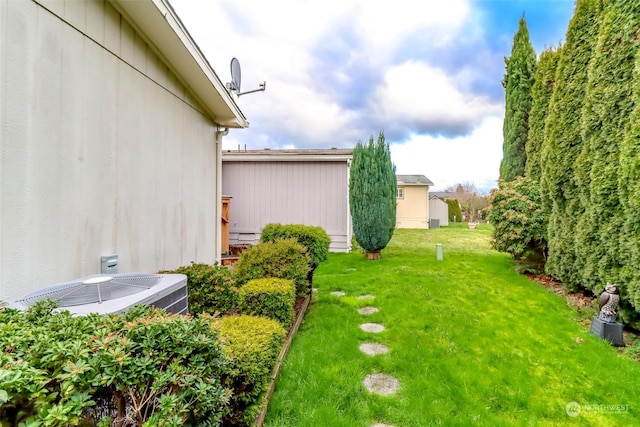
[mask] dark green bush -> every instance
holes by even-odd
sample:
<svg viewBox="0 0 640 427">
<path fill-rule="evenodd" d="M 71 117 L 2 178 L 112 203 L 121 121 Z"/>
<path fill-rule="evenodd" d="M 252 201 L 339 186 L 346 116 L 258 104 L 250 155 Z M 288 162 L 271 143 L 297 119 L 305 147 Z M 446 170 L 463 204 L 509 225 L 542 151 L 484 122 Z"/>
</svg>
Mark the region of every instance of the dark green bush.
<svg viewBox="0 0 640 427">
<path fill-rule="evenodd" d="M 248 248 L 241 254 L 233 272 L 237 285 L 242 286 L 252 279 L 271 278 L 279 278 L 292 280 L 295 284 L 297 295 L 305 295 L 309 290 L 308 276 L 310 259 L 305 248 L 294 239 L 281 239 L 274 242 L 259 243 Z"/>
<path fill-rule="evenodd" d="M 231 272 L 225 267 L 218 264 L 211 265 L 200 263 L 193 263 L 188 266 L 184 266 L 172 271 L 163 271 L 160 273 L 171 274 L 186 274 L 188 281 L 189 307 L 190 313 L 197 315 L 204 313 L 215 314 L 216 312 L 221 313 L 226 313 L 237 308 L 238 300 L 237 289 Z"/>
<path fill-rule="evenodd" d="M 290 325 L 294 315 L 295 293 L 295 285 L 292 280 L 275 278 L 252 279 L 239 289 L 240 301 L 240 309 L 243 314 L 260 316 L 264 316 L 279 321 L 285 328 Z"/>
<path fill-rule="evenodd" d="M 463 219 L 461 210 L 460 205 L 457 199 L 451 200 L 453 199 L 447 199 L 446 202 L 448 206 L 448 217 L 449 221 L 454 222 L 462 222 Z"/>
<path fill-rule="evenodd" d="M 312 264 L 316 266 L 327 259 L 331 240 L 328 234 L 322 227 L 297 224 L 289 224 L 285 225 L 274 223 L 264 225 L 261 235 L 261 242 L 272 242 L 281 239 L 295 238 L 301 244 L 307 248 Z"/>
<path fill-rule="evenodd" d="M 541 208 L 539 187 L 537 183 L 526 177 L 517 177 L 513 180 L 508 182 L 500 180 L 500 189 L 491 191 L 490 200 L 489 219 L 494 228 L 491 244 L 496 250 L 508 253 L 515 259 L 540 259 L 545 257 L 546 244 L 545 235 L 545 219 Z"/>
<path fill-rule="evenodd" d="M 269 386 L 271 375 L 275 366 L 285 338 L 285 330 L 277 321 L 263 317 L 241 315 L 225 317 L 215 322 L 213 328 L 219 330 L 219 338 L 223 345 L 223 351 L 228 362 L 222 384 L 232 392 L 223 421 L 223 426 L 248 426 L 253 424 L 260 410 L 263 398 Z"/>
<path fill-rule="evenodd" d="M 225 361 L 216 331 L 212 330 L 210 319 L 194 319 L 189 316 L 167 315 L 164 311 L 145 308 L 133 308 L 126 316 L 116 315 L 105 316 L 93 315 L 72 317 L 67 311 L 55 313 L 50 302 L 43 302 L 25 313 L 9 309 L 0 311 L 0 389 L 0 425 L 76 426 L 88 425 L 92 422 L 107 423 L 109 419 L 129 417 L 136 425 L 216 425 L 220 420 L 228 397 L 220 382 Z M 108 403 L 97 408 L 97 401 Z"/>
</svg>

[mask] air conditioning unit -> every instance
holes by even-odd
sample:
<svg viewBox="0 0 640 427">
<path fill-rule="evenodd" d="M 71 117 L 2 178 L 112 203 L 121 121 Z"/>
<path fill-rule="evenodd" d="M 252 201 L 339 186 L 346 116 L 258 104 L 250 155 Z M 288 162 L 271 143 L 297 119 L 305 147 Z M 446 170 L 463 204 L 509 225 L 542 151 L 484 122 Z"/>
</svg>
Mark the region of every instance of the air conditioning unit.
<svg viewBox="0 0 640 427">
<path fill-rule="evenodd" d="M 24 310 L 39 301 L 49 298 L 57 301 L 59 308 L 77 315 L 85 315 L 91 313 L 107 314 L 116 313 L 124 314 L 127 310 L 135 305 L 142 304 L 164 309 L 169 313 L 180 314 L 188 314 L 188 304 L 187 277 L 182 274 L 164 274 L 125 273 L 109 275 L 94 275 L 46 287 L 22 297 L 8 302 L 9 307 Z"/>
</svg>

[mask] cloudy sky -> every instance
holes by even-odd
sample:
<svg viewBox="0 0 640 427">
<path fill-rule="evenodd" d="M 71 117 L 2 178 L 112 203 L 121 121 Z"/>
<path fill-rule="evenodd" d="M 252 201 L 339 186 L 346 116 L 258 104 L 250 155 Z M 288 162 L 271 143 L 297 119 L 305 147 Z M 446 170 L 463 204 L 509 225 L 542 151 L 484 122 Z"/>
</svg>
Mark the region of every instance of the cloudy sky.
<svg viewBox="0 0 640 427">
<path fill-rule="evenodd" d="M 237 102 L 251 124 L 249 129 L 231 131 L 224 139 L 223 149 L 302 148 L 353 147 L 358 140 L 365 142 L 383 130 L 398 174 L 423 174 L 433 181 L 435 190 L 441 190 L 460 182 L 471 182 L 484 192 L 496 186 L 502 154 L 502 123 L 504 112 L 504 93 L 501 83 L 504 72 L 504 57 L 509 55 L 519 19 L 524 13 L 536 53 L 562 42 L 574 7 L 574 0 L 354 0 L 168 0 L 222 81 L 230 81 L 230 59 L 236 56 L 242 69 L 241 92 L 257 89 L 262 82 L 266 82 L 266 91 L 239 96 Z"/>
</svg>

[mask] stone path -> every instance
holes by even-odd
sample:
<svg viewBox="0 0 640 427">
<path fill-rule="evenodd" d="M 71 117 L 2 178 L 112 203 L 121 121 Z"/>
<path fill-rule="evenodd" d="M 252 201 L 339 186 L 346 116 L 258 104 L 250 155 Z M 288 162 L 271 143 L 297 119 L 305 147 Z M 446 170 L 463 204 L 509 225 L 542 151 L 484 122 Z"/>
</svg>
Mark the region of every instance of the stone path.
<svg viewBox="0 0 640 427">
<path fill-rule="evenodd" d="M 399 389 L 400 385 L 399 381 L 395 378 L 389 375 L 382 373 L 375 373 L 366 376 L 363 381 L 365 388 L 370 392 L 385 396 L 393 395 Z M 390 349 L 386 346 L 378 343 L 362 343 L 359 348 L 362 352 L 370 356 L 374 356 L 388 353 Z M 385 330 L 385 326 L 378 323 L 364 323 L 359 325 L 360 329 L 366 332 L 375 333 L 379 333 Z M 362 315 L 370 315 L 379 312 L 379 309 L 375 307 L 363 307 L 358 309 L 358 313 Z M 357 297 L 358 300 L 371 300 L 375 299 L 375 295 L 362 295 Z M 341 297 L 347 295 L 343 291 L 335 291 L 330 293 L 332 296 Z M 375 423 L 369 427 L 393 427 L 395 426 L 381 423 Z"/>
</svg>

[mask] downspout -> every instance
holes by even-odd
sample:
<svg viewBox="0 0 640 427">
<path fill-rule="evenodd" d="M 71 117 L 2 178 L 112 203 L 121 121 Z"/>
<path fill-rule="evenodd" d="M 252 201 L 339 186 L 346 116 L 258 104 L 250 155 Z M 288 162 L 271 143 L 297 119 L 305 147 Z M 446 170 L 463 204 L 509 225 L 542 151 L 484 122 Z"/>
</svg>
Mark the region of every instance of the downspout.
<svg viewBox="0 0 640 427">
<path fill-rule="evenodd" d="M 347 210 L 346 214 L 347 218 L 347 252 L 351 252 L 352 248 L 351 246 L 352 240 L 352 220 L 350 210 L 350 169 L 352 160 L 347 158 L 347 204 Z"/>
<path fill-rule="evenodd" d="M 221 263 L 222 225 L 222 138 L 229 134 L 229 128 L 218 128 L 219 129 L 215 133 L 216 157 L 216 189 L 215 200 L 216 206 L 215 210 L 217 223 L 215 229 L 215 245 L 214 256 L 216 262 Z"/>
</svg>

